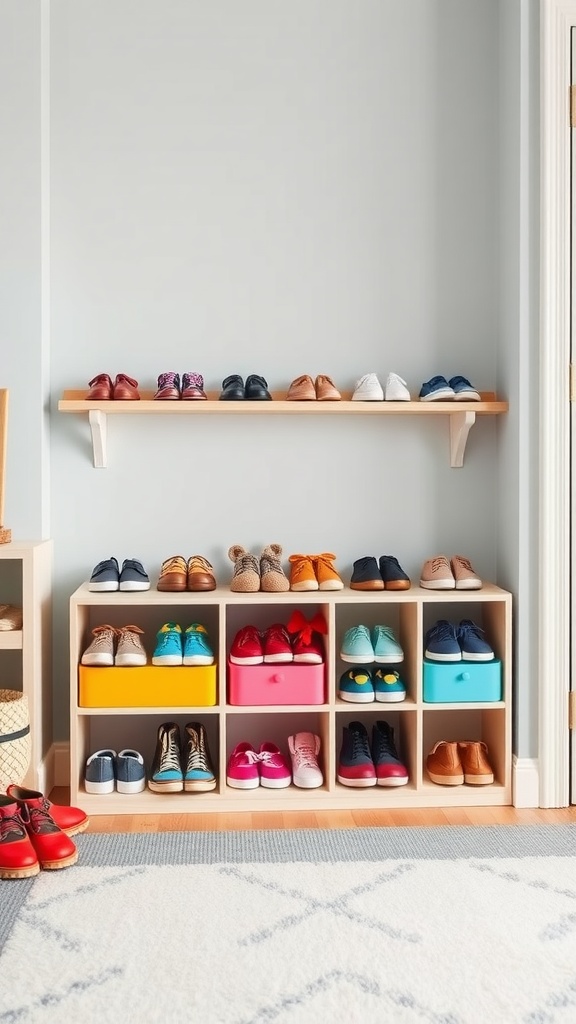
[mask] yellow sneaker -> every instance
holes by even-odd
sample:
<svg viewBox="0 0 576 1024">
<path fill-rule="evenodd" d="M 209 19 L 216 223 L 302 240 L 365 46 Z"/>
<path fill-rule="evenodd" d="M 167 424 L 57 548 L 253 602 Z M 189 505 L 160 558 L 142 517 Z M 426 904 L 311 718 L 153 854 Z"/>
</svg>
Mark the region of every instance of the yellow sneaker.
<svg viewBox="0 0 576 1024">
<path fill-rule="evenodd" d="M 314 591 L 319 589 L 319 585 L 315 571 L 312 556 L 300 554 L 294 554 L 289 557 L 289 561 L 291 566 L 290 575 L 290 590 L 302 592 L 305 591 Z"/>
<path fill-rule="evenodd" d="M 330 591 L 340 590 L 344 588 L 344 583 L 334 567 L 333 562 L 336 556 L 331 553 L 322 553 L 312 557 L 319 590 Z"/>
</svg>

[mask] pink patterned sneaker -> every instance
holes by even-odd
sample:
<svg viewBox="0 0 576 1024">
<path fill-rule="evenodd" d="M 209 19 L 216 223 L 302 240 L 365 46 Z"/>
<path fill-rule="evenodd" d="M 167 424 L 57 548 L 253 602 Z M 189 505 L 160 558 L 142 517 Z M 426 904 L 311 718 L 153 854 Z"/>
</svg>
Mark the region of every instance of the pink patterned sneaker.
<svg viewBox="0 0 576 1024">
<path fill-rule="evenodd" d="M 227 769 L 227 785 L 239 789 L 248 789 L 257 788 L 260 784 L 259 761 L 259 755 L 249 742 L 241 742 L 234 749 L 229 757 Z"/>
<path fill-rule="evenodd" d="M 264 652 L 261 639 L 260 634 L 256 627 L 252 625 L 247 625 L 239 630 L 233 640 L 230 651 L 230 662 L 234 664 L 243 665 L 253 665 L 262 664 L 264 660 Z"/>
<path fill-rule="evenodd" d="M 264 663 L 289 663 L 293 661 L 293 652 L 289 635 L 285 626 L 281 622 L 271 626 L 265 631 L 263 640 L 264 658 Z"/>
<path fill-rule="evenodd" d="M 284 788 L 290 785 L 292 778 L 291 771 L 284 756 L 277 746 L 270 742 L 265 742 L 261 744 L 259 753 L 260 771 L 260 782 L 263 787 L 270 788 Z"/>
</svg>

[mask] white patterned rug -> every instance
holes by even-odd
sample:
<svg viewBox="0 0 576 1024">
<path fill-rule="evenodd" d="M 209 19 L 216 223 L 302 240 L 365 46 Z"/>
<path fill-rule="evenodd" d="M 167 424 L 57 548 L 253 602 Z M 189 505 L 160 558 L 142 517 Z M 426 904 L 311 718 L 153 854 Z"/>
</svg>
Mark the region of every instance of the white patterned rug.
<svg viewBox="0 0 576 1024">
<path fill-rule="evenodd" d="M 77 866 L 58 872 L 41 872 L 35 879 L 0 882 L 0 1024 L 109 1024 L 319 1024 L 566 1024 L 576 1022 L 576 826 L 504 826 L 500 827 L 399 828 L 254 832 L 81 835 L 76 838 L 80 854 Z"/>
</svg>

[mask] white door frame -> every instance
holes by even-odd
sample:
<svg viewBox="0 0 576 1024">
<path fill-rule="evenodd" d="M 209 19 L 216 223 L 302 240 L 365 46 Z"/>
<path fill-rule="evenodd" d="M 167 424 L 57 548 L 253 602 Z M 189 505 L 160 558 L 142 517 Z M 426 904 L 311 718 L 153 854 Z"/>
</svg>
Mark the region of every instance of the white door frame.
<svg viewBox="0 0 576 1024">
<path fill-rule="evenodd" d="M 540 487 L 539 522 L 539 591 L 538 720 L 540 807 L 566 806 L 570 799 L 568 693 L 570 685 L 570 418 L 569 399 L 570 329 L 570 170 L 569 100 L 571 28 L 576 25 L 576 0 L 540 0 L 541 114 L 541 215 L 540 219 L 541 287 L 540 344 L 540 442 L 539 465 Z"/>
</svg>

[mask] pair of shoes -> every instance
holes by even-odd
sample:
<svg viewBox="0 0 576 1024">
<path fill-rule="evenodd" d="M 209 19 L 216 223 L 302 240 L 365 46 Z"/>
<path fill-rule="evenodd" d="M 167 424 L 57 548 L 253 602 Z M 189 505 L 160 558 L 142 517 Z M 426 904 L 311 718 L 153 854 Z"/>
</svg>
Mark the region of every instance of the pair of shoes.
<svg viewBox="0 0 576 1024">
<path fill-rule="evenodd" d="M 455 662 L 463 660 L 484 662 L 494 660 L 494 652 L 484 637 L 484 631 L 470 619 L 463 619 L 457 628 L 446 620 L 439 620 L 425 633 L 425 657 L 432 661 Z"/>
<path fill-rule="evenodd" d="M 375 625 L 371 630 L 366 626 L 361 624 L 348 628 L 344 634 L 340 650 L 340 658 L 345 662 L 362 665 L 371 663 L 384 664 L 393 664 L 403 662 L 404 654 L 392 628 L 384 625 Z"/>
<path fill-rule="evenodd" d="M 334 553 L 325 552 L 317 555 L 295 554 L 290 556 L 289 560 L 291 567 L 289 589 L 296 592 L 305 592 L 318 590 L 323 591 L 343 590 L 344 584 L 333 563 L 336 556 Z"/>
<path fill-rule="evenodd" d="M 379 668 L 372 671 L 365 666 L 358 666 L 345 671 L 340 679 L 338 693 L 339 698 L 348 702 L 359 703 L 365 703 L 377 701 L 384 702 L 396 702 L 403 701 L 406 696 L 406 688 L 397 671 L 384 670 Z"/>
<path fill-rule="evenodd" d="M 234 564 L 233 574 L 230 586 L 231 591 L 243 593 L 260 591 L 274 593 L 287 592 L 290 588 L 290 584 L 281 563 L 282 547 L 278 544 L 271 544 L 263 549 L 259 559 L 239 545 L 232 545 L 228 551 L 228 556 Z"/>
<path fill-rule="evenodd" d="M 120 793 L 130 794 L 142 792 L 145 788 L 146 778 L 143 757 L 138 751 L 126 748 L 117 753 L 111 749 L 98 750 L 89 756 L 86 762 L 84 776 L 85 792 L 101 795 L 112 793 L 115 789 Z"/>
<path fill-rule="evenodd" d="M 135 625 L 128 625 L 117 628 L 105 623 L 92 629 L 92 634 L 94 638 L 82 654 L 81 665 L 100 667 L 114 666 L 119 667 L 139 667 L 147 664 L 146 652 L 140 640 L 143 630 Z"/>
<path fill-rule="evenodd" d="M 475 785 L 486 785 L 494 783 L 494 773 L 488 758 L 488 749 L 486 743 L 479 741 L 438 741 L 427 756 L 426 767 L 430 778 L 432 782 L 443 785 L 459 785 L 464 783 Z"/>
<path fill-rule="evenodd" d="M 354 561 L 350 585 L 351 589 L 362 591 L 391 590 L 396 591 L 409 589 L 411 585 L 410 579 L 394 556 L 382 555 L 377 562 L 375 556 L 365 556 Z"/>
<path fill-rule="evenodd" d="M 424 564 L 421 573 L 420 586 L 425 589 L 448 590 L 446 589 L 473 590 L 482 589 L 482 581 L 474 569 L 469 559 L 461 555 L 454 555 L 450 560 L 444 555 L 439 555 L 427 560 Z"/>
<path fill-rule="evenodd" d="M 357 381 L 352 396 L 352 401 L 410 401 L 410 394 L 405 380 L 395 373 L 390 372 L 387 378 L 384 390 L 376 374 L 372 373 L 365 374 Z"/>
<path fill-rule="evenodd" d="M 40 800 L 44 809 L 52 818 L 58 827 L 69 836 L 83 832 L 89 824 L 89 819 L 87 815 L 82 809 L 67 805 L 58 805 L 51 802 L 40 792 L 31 790 L 11 783 L 7 788 L 6 795 L 17 801 Z"/>
<path fill-rule="evenodd" d="M 222 383 L 222 390 L 219 396 L 220 400 L 271 400 L 271 395 L 268 389 L 268 384 L 264 377 L 256 374 L 252 374 L 247 377 L 245 384 L 242 377 L 237 374 L 232 374 L 225 378 Z"/>
<path fill-rule="evenodd" d="M 263 742 L 257 752 L 250 742 L 243 741 L 236 745 L 228 760 L 226 782 L 230 787 L 240 789 L 253 789 L 261 785 L 266 788 L 284 788 L 290 785 L 292 778 L 291 770 L 284 755 L 273 742 Z"/>
<path fill-rule="evenodd" d="M 262 632 L 252 625 L 245 626 L 237 632 L 230 649 L 230 662 L 239 665 L 256 665 L 266 663 L 288 663 L 323 664 L 325 656 L 322 634 L 326 634 L 327 628 L 323 617 L 319 612 L 308 622 L 300 611 L 295 611 L 286 627 L 281 623 L 275 623 Z"/>
<path fill-rule="evenodd" d="M 141 562 L 135 559 L 125 559 L 120 567 L 116 558 L 112 556 L 108 559 L 100 561 L 93 569 L 88 585 L 88 590 L 94 592 L 110 592 L 117 591 L 134 592 L 147 591 L 150 587 L 150 580 Z"/>
<path fill-rule="evenodd" d="M 291 401 L 337 401 L 341 400 L 341 394 L 335 386 L 331 378 L 326 375 L 318 375 L 314 381 L 311 376 L 305 374 L 294 379 L 290 385 L 286 396 L 286 400 Z"/>
<path fill-rule="evenodd" d="M 166 622 L 157 633 L 156 644 L 152 658 L 152 664 L 158 666 L 205 666 L 214 664 L 214 654 L 210 644 L 206 628 L 201 623 L 193 623 L 183 631 L 180 625 L 174 622 Z"/>
<path fill-rule="evenodd" d="M 194 372 L 184 372 L 181 379 L 179 374 L 175 372 L 164 372 L 157 377 L 157 390 L 153 397 L 156 400 L 207 400 L 204 388 L 204 380 L 201 374 Z"/>
<path fill-rule="evenodd" d="M 122 373 L 117 374 L 114 383 L 109 375 L 101 372 L 89 381 L 89 390 L 86 396 L 86 401 L 131 400 L 139 400 L 140 396 L 138 392 L 138 381 Z"/>
<path fill-rule="evenodd" d="M 0 604 L 0 631 L 21 630 L 23 620 L 22 607 L 8 604 Z"/>
<path fill-rule="evenodd" d="M 395 745 L 393 728 L 386 721 L 378 721 L 373 724 L 372 733 L 372 743 L 370 744 L 366 727 L 358 720 L 344 727 L 339 759 L 337 779 L 341 784 L 352 787 L 367 787 L 375 785 L 390 786 L 401 786 L 409 781 L 408 771 L 400 759 Z"/>
<path fill-rule="evenodd" d="M 148 787 L 152 792 L 200 792 L 212 790 L 216 787 L 216 777 L 212 763 L 205 726 L 199 722 L 188 722 L 184 728 L 184 744 L 181 743 L 179 724 L 167 721 L 159 726 L 156 747 Z"/>
<path fill-rule="evenodd" d="M 32 796 L 0 795 L 0 879 L 16 879 L 37 875 L 41 867 L 46 870 L 56 870 L 70 866 L 77 861 L 78 855 L 76 846 L 72 840 L 57 824 L 47 808 L 48 802 L 41 793 Z"/>
<path fill-rule="evenodd" d="M 435 375 L 428 381 L 423 383 L 419 395 L 421 401 L 453 400 L 460 401 L 481 401 L 480 394 L 466 377 L 459 375 L 454 376 L 448 380 L 443 375 Z"/>
<path fill-rule="evenodd" d="M 212 565 L 203 555 L 192 555 L 186 560 L 182 555 L 175 555 L 163 561 L 157 585 L 157 590 L 163 592 L 181 592 L 188 591 L 197 592 L 210 591 L 216 589 L 216 582 Z"/>
</svg>

